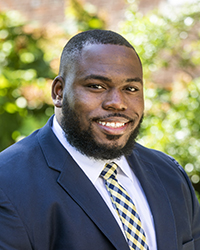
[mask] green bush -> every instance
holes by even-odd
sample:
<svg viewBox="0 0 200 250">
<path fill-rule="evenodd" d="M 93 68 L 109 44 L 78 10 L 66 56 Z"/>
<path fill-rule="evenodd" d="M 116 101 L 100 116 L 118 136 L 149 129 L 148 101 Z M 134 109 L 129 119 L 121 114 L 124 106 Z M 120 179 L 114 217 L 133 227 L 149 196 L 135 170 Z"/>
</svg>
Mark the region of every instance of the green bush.
<svg viewBox="0 0 200 250">
<path fill-rule="evenodd" d="M 45 39 L 40 29 L 32 29 L 24 22 L 19 14 L 15 11 L 10 11 L 5 13 L 0 13 L 0 128 L 0 150 L 1 150 L 8 146 L 20 138 L 20 137 L 28 135 L 34 129 L 42 125 L 49 115 L 53 113 L 53 108 L 50 112 L 47 100 L 45 95 L 48 78 L 53 78 L 55 75 L 50 66 L 50 62 L 45 59 L 45 51 L 40 47 L 40 42 Z"/>
</svg>

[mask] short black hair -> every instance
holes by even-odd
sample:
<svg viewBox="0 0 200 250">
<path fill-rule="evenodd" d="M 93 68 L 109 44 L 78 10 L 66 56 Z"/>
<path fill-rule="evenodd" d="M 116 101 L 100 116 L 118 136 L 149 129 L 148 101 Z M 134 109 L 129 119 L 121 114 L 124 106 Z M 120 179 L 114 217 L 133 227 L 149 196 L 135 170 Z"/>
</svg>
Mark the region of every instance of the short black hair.
<svg viewBox="0 0 200 250">
<path fill-rule="evenodd" d="M 138 57 L 140 63 L 141 63 L 140 59 L 137 53 L 134 48 L 124 37 L 117 33 L 109 30 L 100 30 L 96 29 L 94 30 L 90 30 L 83 32 L 79 33 L 71 38 L 67 43 L 64 48 L 61 56 L 59 73 L 64 79 L 65 77 L 67 68 L 69 68 L 71 63 L 75 60 L 76 60 L 77 55 L 80 54 L 84 46 L 91 44 L 108 44 L 125 46 L 130 48 L 134 50 Z"/>
</svg>

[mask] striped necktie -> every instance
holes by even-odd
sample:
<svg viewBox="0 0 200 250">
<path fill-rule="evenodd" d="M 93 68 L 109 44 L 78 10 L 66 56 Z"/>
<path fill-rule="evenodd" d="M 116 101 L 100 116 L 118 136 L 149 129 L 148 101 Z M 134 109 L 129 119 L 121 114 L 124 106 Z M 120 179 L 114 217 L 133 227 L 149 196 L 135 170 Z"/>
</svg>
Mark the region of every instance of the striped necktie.
<svg viewBox="0 0 200 250">
<path fill-rule="evenodd" d="M 117 174 L 117 170 L 116 170 L 118 166 L 113 162 L 109 164 L 106 164 L 102 172 L 101 171 L 101 175 L 104 179 L 106 188 L 110 196 L 113 206 L 116 210 L 122 223 L 127 239 L 127 241 L 131 250 L 149 250 L 149 248 L 146 242 L 146 239 L 144 231 L 142 227 L 140 219 L 135 206 L 133 202 L 130 197 L 126 191 L 118 182 L 116 178 Z"/>
</svg>

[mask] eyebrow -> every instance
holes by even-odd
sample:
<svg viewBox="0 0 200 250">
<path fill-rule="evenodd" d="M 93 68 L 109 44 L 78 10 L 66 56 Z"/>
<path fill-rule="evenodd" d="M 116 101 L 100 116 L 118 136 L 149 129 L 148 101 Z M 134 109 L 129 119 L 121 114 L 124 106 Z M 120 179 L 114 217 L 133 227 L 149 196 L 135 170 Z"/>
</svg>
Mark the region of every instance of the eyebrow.
<svg viewBox="0 0 200 250">
<path fill-rule="evenodd" d="M 139 83 L 143 84 L 143 82 L 141 78 L 137 77 L 135 78 L 129 78 L 125 81 L 128 82 L 141 82 Z"/>
<path fill-rule="evenodd" d="M 91 79 L 95 79 L 109 82 L 111 82 L 113 81 L 109 78 L 99 75 L 96 75 L 92 74 L 87 76 L 83 79 L 86 80 Z"/>
<path fill-rule="evenodd" d="M 86 80 L 91 79 L 95 79 L 108 82 L 112 82 L 112 80 L 110 78 L 99 75 L 92 74 L 87 76 L 83 79 Z M 141 82 L 139 83 L 143 84 L 143 82 L 141 78 L 137 77 L 133 78 L 129 78 L 124 81 L 128 83 L 133 82 Z"/>
</svg>

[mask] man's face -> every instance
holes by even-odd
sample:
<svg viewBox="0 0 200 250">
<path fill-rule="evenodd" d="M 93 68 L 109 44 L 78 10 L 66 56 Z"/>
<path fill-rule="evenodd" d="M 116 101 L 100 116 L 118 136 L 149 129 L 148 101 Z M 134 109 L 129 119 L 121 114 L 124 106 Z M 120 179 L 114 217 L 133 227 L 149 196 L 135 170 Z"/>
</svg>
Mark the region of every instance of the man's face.
<svg viewBox="0 0 200 250">
<path fill-rule="evenodd" d="M 80 137 L 82 132 L 93 140 L 93 143 L 108 150 L 119 150 L 125 147 L 130 137 L 141 122 L 144 108 L 143 99 L 142 69 L 138 58 L 133 49 L 124 46 L 112 45 L 92 44 L 84 47 L 80 56 L 74 65 L 73 69 L 67 75 L 63 96 L 63 101 L 61 125 L 67 134 L 72 133 L 74 138 Z M 83 146 L 80 151 L 88 155 Z M 68 129 L 73 126 L 78 128 L 75 130 Z M 86 139 L 88 145 L 91 142 Z M 67 137 L 70 143 L 70 136 Z M 75 142 L 74 146 L 79 147 Z M 73 146 L 73 138 L 71 143 Z M 103 156 L 96 158 L 104 158 Z M 82 136 L 81 140 L 85 139 Z"/>
</svg>

